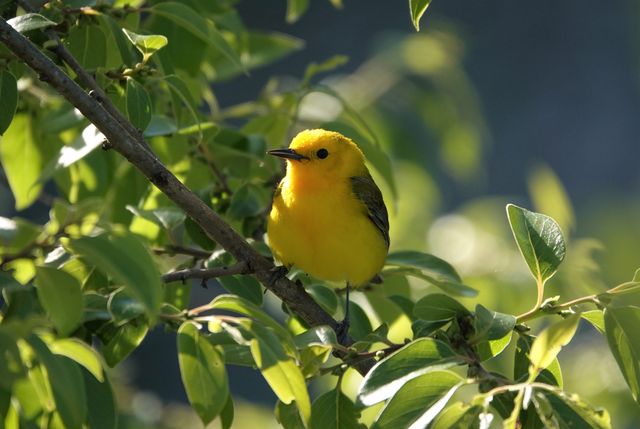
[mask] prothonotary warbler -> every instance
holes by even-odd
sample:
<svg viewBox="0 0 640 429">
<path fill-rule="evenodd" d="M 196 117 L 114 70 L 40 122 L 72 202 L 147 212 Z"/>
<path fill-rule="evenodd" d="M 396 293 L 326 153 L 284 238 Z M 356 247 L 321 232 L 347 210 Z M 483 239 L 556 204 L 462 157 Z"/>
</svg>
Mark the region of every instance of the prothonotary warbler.
<svg viewBox="0 0 640 429">
<path fill-rule="evenodd" d="M 390 243 L 388 214 L 382 195 L 366 167 L 364 154 L 353 141 L 339 133 L 320 129 L 301 131 L 292 141 L 288 149 L 270 150 L 269 154 L 286 159 L 286 174 L 275 191 L 267 228 L 269 244 L 276 259 L 288 268 L 294 265 L 312 276 L 329 281 L 346 281 L 347 289 L 368 284 L 383 267 Z M 348 294 L 345 321 L 348 327 Z"/>
</svg>

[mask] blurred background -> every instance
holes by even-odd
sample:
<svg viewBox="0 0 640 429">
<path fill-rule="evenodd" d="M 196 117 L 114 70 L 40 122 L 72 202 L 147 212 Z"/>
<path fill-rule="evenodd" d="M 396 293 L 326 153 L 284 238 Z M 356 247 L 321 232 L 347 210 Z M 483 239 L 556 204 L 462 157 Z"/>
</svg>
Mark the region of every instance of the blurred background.
<svg viewBox="0 0 640 429">
<path fill-rule="evenodd" d="M 568 245 L 567 257 L 558 274 L 547 285 L 546 297 L 562 295 L 563 301 L 601 291 L 632 278 L 640 263 L 640 145 L 640 2 L 632 0 L 609 2 L 575 0 L 526 2 L 434 0 L 421 22 L 421 33 L 414 32 L 406 3 L 375 0 L 345 0 L 343 9 L 335 9 L 327 0 L 312 0 L 308 11 L 295 25 L 285 23 L 285 0 L 242 1 L 237 5 L 246 27 L 288 33 L 304 41 L 304 48 L 273 65 L 212 86 L 221 109 L 257 98 L 274 75 L 286 84 L 288 79 L 299 79 L 309 63 L 323 61 L 337 54 L 349 57 L 348 62 L 325 77 L 323 82 L 339 93 L 365 120 L 391 157 L 397 190 L 395 199 L 390 189 L 384 189 L 391 216 L 393 249 L 425 250 L 448 260 L 461 274 L 466 283 L 480 291 L 479 297 L 465 300 L 470 309 L 478 302 L 494 310 L 518 314 L 530 308 L 535 302 L 535 286 L 510 234 L 504 208 L 507 201 L 553 216 L 562 226 Z M 187 405 L 178 370 L 174 337 L 157 329 L 115 373 L 120 405 L 125 409 L 121 427 L 200 427 L 198 420 Z M 559 357 L 564 367 L 565 389 L 609 410 L 616 428 L 638 427 L 640 408 L 634 403 L 602 336 L 586 324 L 575 341 Z M 243 368 L 230 368 L 230 379 L 234 397 L 244 402 L 236 404 L 236 427 L 277 427 L 272 411 L 275 400 L 259 373 Z M 311 93 L 300 108 L 300 125 L 331 121 L 341 114 L 342 106 L 330 97 Z M 1 188 L 1 216 L 13 216 L 10 190 Z M 194 301 L 206 301 L 218 291 L 214 287 L 194 292 Z M 508 361 L 491 363 L 509 374 Z M 425 285 L 419 285 L 416 294 L 425 294 Z"/>
</svg>

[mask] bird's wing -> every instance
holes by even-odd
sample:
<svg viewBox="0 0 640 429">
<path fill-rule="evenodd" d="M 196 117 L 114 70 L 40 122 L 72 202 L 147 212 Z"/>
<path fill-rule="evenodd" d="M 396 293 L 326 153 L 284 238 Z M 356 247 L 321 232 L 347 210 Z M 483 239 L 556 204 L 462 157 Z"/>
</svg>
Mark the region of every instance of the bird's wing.
<svg viewBox="0 0 640 429">
<path fill-rule="evenodd" d="M 351 177 L 352 190 L 356 197 L 363 202 L 367 210 L 367 214 L 369 218 L 378 229 L 382 235 L 388 249 L 390 244 L 388 215 L 386 207 L 383 200 L 382 194 L 370 175 L 367 173 L 363 176 L 357 176 Z"/>
</svg>

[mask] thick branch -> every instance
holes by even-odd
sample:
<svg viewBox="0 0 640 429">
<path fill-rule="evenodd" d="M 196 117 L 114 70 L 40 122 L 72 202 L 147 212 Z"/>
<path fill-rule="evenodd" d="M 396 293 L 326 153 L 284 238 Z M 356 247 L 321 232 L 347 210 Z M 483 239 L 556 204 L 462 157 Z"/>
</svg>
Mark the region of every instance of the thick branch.
<svg viewBox="0 0 640 429">
<path fill-rule="evenodd" d="M 248 266 L 246 262 L 242 261 L 234 265 L 218 267 L 207 269 L 197 268 L 180 270 L 165 274 L 162 277 L 162 281 L 166 283 L 178 281 L 184 281 L 188 279 L 206 279 L 239 274 L 248 274 Z"/>
<path fill-rule="evenodd" d="M 155 155 L 138 143 L 142 138 L 129 132 L 129 127 L 124 126 L 82 89 L 27 39 L 13 29 L 4 19 L 0 19 L 0 40 L 19 58 L 39 75 L 40 80 L 49 83 L 53 88 L 73 105 L 103 133 L 113 149 L 122 155 L 138 169 L 157 187 L 201 227 L 209 236 L 223 247 L 238 261 L 244 261 L 262 284 L 270 290 L 288 306 L 290 310 L 311 326 L 327 325 L 336 330 L 337 322 L 313 300 L 302 287 L 284 277 L 271 284 L 271 271 L 273 264 L 261 255 L 167 169 Z M 358 367 L 359 371 L 366 372 L 372 365 Z M 350 344 L 351 340 L 347 339 L 346 344 Z"/>
</svg>

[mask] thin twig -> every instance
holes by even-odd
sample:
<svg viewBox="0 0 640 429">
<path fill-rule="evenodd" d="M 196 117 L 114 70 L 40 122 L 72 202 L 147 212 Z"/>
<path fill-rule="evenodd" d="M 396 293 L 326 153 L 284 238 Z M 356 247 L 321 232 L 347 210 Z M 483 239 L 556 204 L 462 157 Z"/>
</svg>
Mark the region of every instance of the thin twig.
<svg viewBox="0 0 640 429">
<path fill-rule="evenodd" d="M 192 256 L 199 259 L 207 259 L 211 256 L 211 252 L 197 248 L 180 246 L 178 245 L 168 245 L 161 248 L 154 248 L 153 251 L 155 254 L 160 255 L 166 254 L 171 255 L 181 254 L 184 255 Z"/>
<path fill-rule="evenodd" d="M 162 275 L 162 281 L 166 283 L 177 281 L 184 281 L 188 279 L 207 279 L 239 274 L 247 274 L 249 269 L 247 262 L 238 262 L 237 264 L 229 266 L 225 266 L 206 269 L 199 268 L 187 269 L 176 271 Z"/>
</svg>

